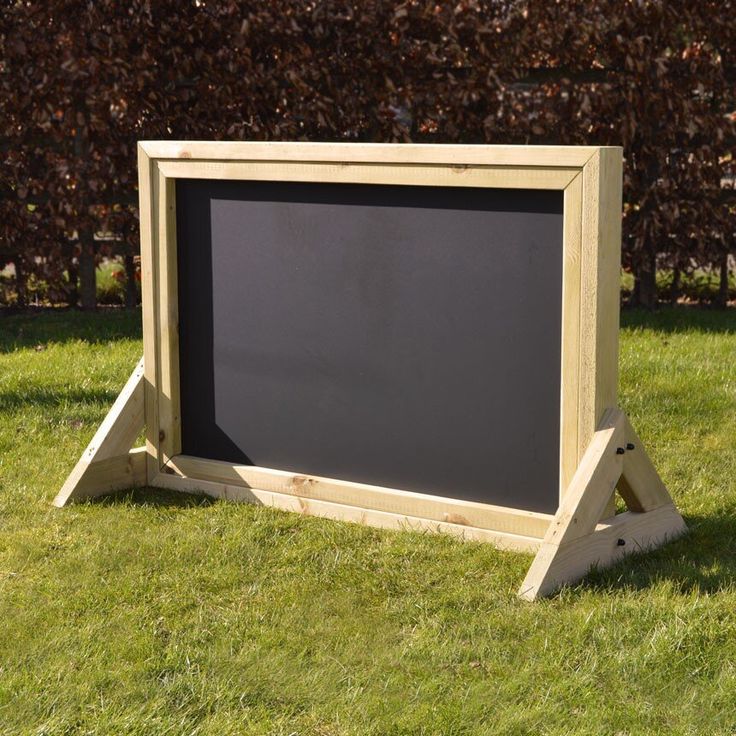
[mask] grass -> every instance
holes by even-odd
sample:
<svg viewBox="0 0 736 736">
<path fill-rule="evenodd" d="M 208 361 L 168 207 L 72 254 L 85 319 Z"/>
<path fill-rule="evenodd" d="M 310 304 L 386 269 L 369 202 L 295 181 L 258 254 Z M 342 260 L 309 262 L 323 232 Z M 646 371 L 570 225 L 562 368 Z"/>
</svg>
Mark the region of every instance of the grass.
<svg viewBox="0 0 736 736">
<path fill-rule="evenodd" d="M 736 440 L 733 429 L 736 412 L 736 313 L 674 308 L 650 314 L 625 312 L 621 349 L 621 398 L 687 519 L 692 534 L 666 548 L 595 576 L 550 600 L 530 606 L 514 597 L 531 558 L 439 536 L 381 531 L 259 508 L 145 490 L 62 510 L 49 504 L 142 352 L 138 314 L 114 310 L 95 315 L 64 312 L 0 318 L 0 735 L 212 735 L 355 736 L 502 734 L 736 734 Z"/>
</svg>

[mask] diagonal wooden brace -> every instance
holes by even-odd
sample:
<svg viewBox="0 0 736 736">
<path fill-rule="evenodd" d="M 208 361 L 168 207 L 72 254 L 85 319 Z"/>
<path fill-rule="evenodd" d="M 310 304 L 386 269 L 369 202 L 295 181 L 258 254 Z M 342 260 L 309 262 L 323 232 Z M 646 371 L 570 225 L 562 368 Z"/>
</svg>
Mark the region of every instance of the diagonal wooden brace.
<svg viewBox="0 0 736 736">
<path fill-rule="evenodd" d="M 553 593 L 564 585 L 577 581 L 593 567 L 606 568 L 628 554 L 653 548 L 684 533 L 686 526 L 624 413 L 616 408 L 606 412 L 576 472 L 558 511 L 547 532 L 519 592 L 520 597 L 529 601 Z M 600 522 L 612 493 L 617 487 L 630 511 Z"/>
<path fill-rule="evenodd" d="M 60 507 L 71 501 L 91 498 L 117 490 L 146 485 L 146 448 L 130 449 L 144 426 L 143 358 L 141 359 L 103 422 L 55 499 L 53 504 Z"/>
</svg>

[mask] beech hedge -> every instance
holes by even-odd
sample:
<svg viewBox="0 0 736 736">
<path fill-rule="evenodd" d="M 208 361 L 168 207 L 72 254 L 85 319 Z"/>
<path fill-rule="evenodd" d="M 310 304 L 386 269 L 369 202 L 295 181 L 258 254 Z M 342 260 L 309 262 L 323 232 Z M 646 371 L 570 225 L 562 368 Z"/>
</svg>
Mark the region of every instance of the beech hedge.
<svg viewBox="0 0 736 736">
<path fill-rule="evenodd" d="M 622 144 L 625 152 L 623 265 L 636 275 L 635 301 L 654 304 L 656 266 L 671 268 L 677 274 L 715 265 L 727 277 L 734 230 L 734 167 L 736 67 L 734 9 L 731 1 L 605 0 L 480 0 L 388 2 L 377 0 L 93 0 L 5 0 L 0 3 L 0 124 L 3 164 L 0 174 L 0 266 L 15 264 L 14 294 L 5 299 L 23 305 L 27 279 L 44 284 L 46 300 L 95 307 L 94 264 L 102 255 L 122 254 L 132 284 L 138 240 L 135 146 L 138 139 L 317 140 L 532 144 Z"/>
</svg>

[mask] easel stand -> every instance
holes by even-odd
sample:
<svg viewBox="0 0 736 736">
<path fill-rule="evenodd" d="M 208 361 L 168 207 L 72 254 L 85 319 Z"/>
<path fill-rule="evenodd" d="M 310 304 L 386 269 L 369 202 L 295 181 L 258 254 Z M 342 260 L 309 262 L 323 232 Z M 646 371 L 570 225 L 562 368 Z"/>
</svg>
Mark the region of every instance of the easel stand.
<svg viewBox="0 0 736 736">
<path fill-rule="evenodd" d="M 609 409 L 598 427 L 519 591 L 521 597 L 530 601 L 553 593 L 562 586 L 579 580 L 594 566 L 601 568 L 609 567 L 628 554 L 649 550 L 681 535 L 686 531 L 686 526 L 671 497 L 624 413 L 617 409 Z M 602 521 L 602 517 L 616 489 L 629 510 Z"/>
<path fill-rule="evenodd" d="M 598 426 L 558 510 L 539 544 L 535 558 L 519 591 L 520 598 L 531 601 L 550 595 L 563 586 L 578 581 L 593 568 L 606 568 L 629 554 L 653 549 L 685 533 L 687 527 L 624 413 L 617 409 L 609 409 Z M 115 491 L 153 484 L 153 479 L 147 476 L 146 447 L 130 449 L 145 425 L 143 364 L 141 360 L 107 416 L 54 501 L 55 506 L 61 507 L 71 501 L 88 499 Z M 602 518 L 616 489 L 629 510 L 607 519 Z M 202 482 L 203 490 L 212 487 L 212 483 Z"/>
<path fill-rule="evenodd" d="M 54 500 L 54 506 L 63 507 L 67 502 L 93 498 L 120 490 L 148 485 L 146 467 L 146 447 L 131 449 L 145 425 L 144 396 L 144 378 L 143 359 L 141 359 L 86 449 Z"/>
</svg>

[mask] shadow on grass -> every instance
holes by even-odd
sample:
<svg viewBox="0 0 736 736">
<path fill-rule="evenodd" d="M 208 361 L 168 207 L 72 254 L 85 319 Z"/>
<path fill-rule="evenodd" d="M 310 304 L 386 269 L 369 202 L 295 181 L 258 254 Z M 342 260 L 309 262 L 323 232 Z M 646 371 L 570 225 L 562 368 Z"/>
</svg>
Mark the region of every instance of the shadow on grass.
<svg viewBox="0 0 736 736">
<path fill-rule="evenodd" d="M 682 594 L 716 594 L 736 587 L 736 555 L 732 552 L 736 546 L 736 513 L 723 513 L 715 516 L 689 516 L 685 518 L 688 528 L 688 534 L 657 549 L 628 557 L 607 570 L 593 571 L 577 586 L 578 590 L 605 593 L 629 590 L 645 591 L 664 581 L 668 582 Z M 89 500 L 88 503 L 101 506 L 125 505 L 146 508 L 167 508 L 176 509 L 209 507 L 222 501 L 203 494 L 198 495 L 150 487 L 144 487 L 120 492 Z"/>
<path fill-rule="evenodd" d="M 97 312 L 89 313 L 65 309 L 29 311 L 15 314 L 5 314 L 0 311 L 0 353 L 22 348 L 31 348 L 48 343 L 61 343 L 78 340 L 95 344 L 124 339 L 140 339 L 142 332 L 140 309 L 126 310 L 119 308 L 100 308 Z M 650 329 L 667 333 L 692 331 L 710 333 L 736 333 L 736 307 L 720 310 L 692 305 L 662 306 L 654 311 L 631 308 L 621 309 L 621 327 Z"/>
<path fill-rule="evenodd" d="M 52 343 L 62 343 L 79 340 L 93 344 L 104 343 L 124 339 L 140 339 L 142 334 L 141 315 L 140 309 L 128 310 L 117 308 L 102 308 L 95 312 L 81 312 L 73 310 L 48 310 L 28 311 L 11 315 L 0 313 L 0 353 Z"/>
<path fill-rule="evenodd" d="M 697 591 L 712 594 L 736 585 L 736 513 L 723 513 L 711 516 L 692 516 L 686 519 L 691 534 L 656 551 L 629 558 L 613 568 L 592 575 L 580 587 L 595 590 L 626 589 L 649 589 L 658 582 L 667 580 L 684 593 Z M 140 311 L 129 312 L 115 308 L 91 314 L 69 311 L 36 314 L 0 315 L 0 353 L 50 342 L 84 341 L 98 344 L 124 339 L 139 339 L 141 334 Z M 648 329 L 664 332 L 736 333 L 736 309 L 719 310 L 679 305 L 651 312 L 629 308 L 622 311 L 622 327 Z M 102 505 L 127 504 L 142 507 L 182 508 L 205 507 L 217 502 L 213 498 L 150 488 L 143 488 L 111 495 L 93 501 Z M 15 408 L 30 404 L 49 406 L 68 404 L 103 403 L 111 405 L 118 393 L 105 390 L 60 392 L 32 390 L 0 394 L 0 407 Z"/>
<path fill-rule="evenodd" d="M 607 570 L 593 572 L 581 585 L 580 589 L 600 591 L 622 589 L 644 590 L 666 580 L 681 593 L 715 594 L 736 587 L 736 513 L 722 513 L 714 516 L 686 516 L 685 521 L 689 530 L 686 535 L 652 551 L 630 556 Z"/>
<path fill-rule="evenodd" d="M 67 405 L 76 409 L 92 404 L 102 404 L 111 407 L 117 397 L 119 392 L 111 390 L 97 389 L 57 391 L 40 388 L 26 388 L 20 391 L 12 391 L 0 392 L 0 411 L 5 411 L 19 409 L 25 406 L 32 405 L 36 407 L 53 408 Z"/>
<path fill-rule="evenodd" d="M 156 508 L 181 508 L 204 507 L 210 506 L 218 502 L 218 499 L 202 494 L 187 493 L 152 487 L 142 487 L 121 491 L 91 499 L 87 503 L 103 506 L 114 506 L 119 505 Z"/>
<path fill-rule="evenodd" d="M 687 332 L 716 333 L 736 333 L 736 308 L 732 307 L 722 310 L 691 305 L 664 306 L 654 311 L 631 308 L 623 308 L 621 312 L 621 326 L 625 328 L 633 328 L 648 329 L 666 333 Z"/>
</svg>

